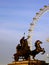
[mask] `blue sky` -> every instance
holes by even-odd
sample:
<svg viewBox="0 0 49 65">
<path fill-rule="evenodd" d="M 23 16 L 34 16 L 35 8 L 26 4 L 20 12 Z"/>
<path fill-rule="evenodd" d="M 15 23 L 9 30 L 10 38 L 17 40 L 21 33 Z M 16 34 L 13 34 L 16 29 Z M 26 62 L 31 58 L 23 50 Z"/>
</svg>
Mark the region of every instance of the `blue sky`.
<svg viewBox="0 0 49 65">
<path fill-rule="evenodd" d="M 28 30 L 30 26 L 31 21 L 32 23 L 32 19 L 35 15 L 37 11 L 38 12 L 41 7 L 42 9 L 44 5 L 49 5 L 49 0 L 0 0 L 0 64 L 3 65 L 4 63 L 4 65 L 9 63 L 13 61 L 12 57 L 15 52 L 16 49 L 15 48 L 17 44 L 18 44 L 20 39 L 23 35 L 24 31 L 25 32 L 27 37 L 28 33 Z M 36 57 L 39 59 L 44 59 L 44 58 L 46 55 L 47 52 L 49 55 L 49 49 L 48 51 L 49 47 L 49 43 L 45 41 L 47 37 L 48 39 L 49 37 L 49 12 L 46 13 L 40 18 L 35 27 L 33 34 L 33 40 L 32 44 L 34 45 L 35 40 L 39 39 L 43 41 L 42 47 L 43 46 L 45 48 L 46 52 L 44 56 L 43 56 L 39 54 L 40 55 Z"/>
</svg>

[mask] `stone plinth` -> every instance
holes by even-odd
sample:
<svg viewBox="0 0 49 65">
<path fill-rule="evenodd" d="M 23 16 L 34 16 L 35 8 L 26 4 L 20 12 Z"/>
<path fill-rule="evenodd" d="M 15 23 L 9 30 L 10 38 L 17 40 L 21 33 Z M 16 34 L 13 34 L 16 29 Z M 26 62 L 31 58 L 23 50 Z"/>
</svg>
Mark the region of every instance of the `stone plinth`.
<svg viewBox="0 0 49 65">
<path fill-rule="evenodd" d="M 21 61 L 13 62 L 7 65 L 49 65 L 44 62 L 46 61 L 34 60 L 30 60 L 28 61 Z"/>
</svg>

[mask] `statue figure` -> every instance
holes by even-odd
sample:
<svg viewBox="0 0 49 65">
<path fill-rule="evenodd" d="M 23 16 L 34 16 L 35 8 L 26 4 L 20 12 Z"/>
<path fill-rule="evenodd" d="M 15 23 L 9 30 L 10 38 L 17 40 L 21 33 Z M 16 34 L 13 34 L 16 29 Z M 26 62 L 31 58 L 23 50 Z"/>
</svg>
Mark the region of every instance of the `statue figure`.
<svg viewBox="0 0 49 65">
<path fill-rule="evenodd" d="M 20 43 L 23 50 L 25 43 L 24 45 L 25 39 L 24 35 L 20 40 Z"/>
<path fill-rule="evenodd" d="M 23 50 L 24 46 L 24 38 L 26 37 L 22 37 L 20 40 L 20 45 L 19 43 L 16 47 L 16 51 L 19 52 L 17 51 Z"/>
<path fill-rule="evenodd" d="M 24 35 L 20 40 L 20 44 L 18 44 L 16 48 L 17 52 L 17 53 L 14 54 L 14 60 L 17 61 L 19 61 L 17 60 L 21 57 L 25 59 L 28 59 L 29 55 L 30 47 L 29 48 L 27 39 L 25 39 Z"/>
</svg>

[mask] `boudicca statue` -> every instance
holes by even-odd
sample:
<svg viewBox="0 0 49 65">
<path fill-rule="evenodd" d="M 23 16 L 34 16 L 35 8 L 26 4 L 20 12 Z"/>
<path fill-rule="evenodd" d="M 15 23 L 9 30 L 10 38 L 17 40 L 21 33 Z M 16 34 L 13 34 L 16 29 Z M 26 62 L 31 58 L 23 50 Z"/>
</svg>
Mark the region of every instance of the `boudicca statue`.
<svg viewBox="0 0 49 65">
<path fill-rule="evenodd" d="M 38 53 L 42 52 L 43 55 L 45 52 L 44 48 L 43 48 L 39 45 L 42 44 L 42 41 L 38 40 L 35 41 L 35 49 L 31 51 L 29 45 L 28 47 L 28 43 L 27 39 L 29 38 L 25 39 L 24 35 L 20 40 L 20 45 L 19 43 L 16 47 L 16 53 L 12 56 L 14 56 L 14 60 L 17 61 L 19 61 L 20 57 L 21 58 L 24 60 L 30 60 L 30 54 L 34 60 L 35 58 L 35 57 Z"/>
</svg>

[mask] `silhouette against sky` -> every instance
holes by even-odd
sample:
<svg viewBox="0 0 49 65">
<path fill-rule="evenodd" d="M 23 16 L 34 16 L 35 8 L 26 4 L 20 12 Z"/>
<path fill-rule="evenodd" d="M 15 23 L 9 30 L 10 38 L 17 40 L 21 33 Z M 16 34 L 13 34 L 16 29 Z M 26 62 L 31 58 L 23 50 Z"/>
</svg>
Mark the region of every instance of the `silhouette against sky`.
<svg viewBox="0 0 49 65">
<path fill-rule="evenodd" d="M 38 11 L 39 13 L 39 9 L 44 7 L 44 5 L 49 5 L 49 0 L 0 0 L 0 64 L 3 65 L 7 64 L 13 61 L 13 57 L 12 59 L 14 53 L 16 52 L 16 48 L 15 50 L 17 44 L 21 43 L 19 41 L 24 34 L 24 31 L 25 33 L 26 38 L 28 34 L 28 30 L 30 26 L 30 22 L 31 23 L 33 18 Z M 49 12 L 48 12 L 46 13 L 42 16 L 41 17 L 37 23 L 34 29 L 32 42 L 33 48 L 34 50 L 34 42 L 39 39 L 40 40 L 44 43 L 41 45 L 41 46 L 45 48 L 46 52 L 44 55 L 39 54 L 39 56 L 38 54 L 36 58 L 38 59 L 42 59 L 46 60 L 46 54 L 48 53 L 49 55 L 49 49 L 48 51 L 49 47 L 49 42 L 46 41 L 47 38 L 49 38 Z"/>
</svg>

